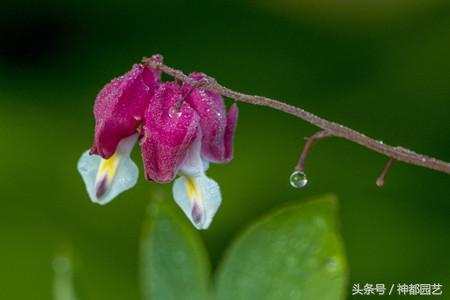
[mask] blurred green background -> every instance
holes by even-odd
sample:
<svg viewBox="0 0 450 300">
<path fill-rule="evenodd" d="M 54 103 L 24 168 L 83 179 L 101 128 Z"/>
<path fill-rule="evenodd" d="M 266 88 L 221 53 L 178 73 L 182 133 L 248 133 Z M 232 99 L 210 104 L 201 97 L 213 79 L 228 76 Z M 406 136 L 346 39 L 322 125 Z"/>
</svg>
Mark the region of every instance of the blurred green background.
<svg viewBox="0 0 450 300">
<path fill-rule="evenodd" d="M 0 299 L 52 299 L 52 259 L 61 247 L 70 247 L 76 262 L 77 279 L 84 299 L 139 299 L 138 244 L 146 207 L 154 192 L 164 192 L 170 200 L 171 185 L 148 184 L 141 175 L 137 186 L 103 208 L 90 203 L 75 163 L 83 151 L 90 147 L 93 137 L 92 104 L 96 94 L 105 83 L 126 71 L 143 56 L 161 52 L 168 64 L 188 72 L 196 70 L 208 73 L 225 85 L 236 90 L 276 98 L 351 127 L 393 145 L 400 145 L 446 160 L 450 160 L 450 2 L 437 0 L 296 1 L 292 0 L 202 1 L 22 1 L 2 1 L 0 12 L 0 121 L 1 128 L 0 173 Z M 333 138 L 321 141 L 312 150 L 305 167 L 310 181 L 305 189 L 293 190 L 287 181 L 306 138 L 317 129 L 300 120 L 271 109 L 240 104 L 240 117 L 235 144 L 235 158 L 229 165 L 213 165 L 208 174 L 221 184 L 224 201 L 210 229 L 202 234 L 215 269 L 227 245 L 240 230 L 255 218 L 288 201 L 301 201 L 313 195 L 335 193 L 340 201 L 340 217 L 350 268 L 350 283 L 442 283 L 447 297 L 450 286 L 450 218 L 449 175 L 395 162 L 383 189 L 377 188 L 374 181 L 385 165 L 387 158 L 346 141 Z M 134 155 L 142 172 L 139 150 Z"/>
</svg>

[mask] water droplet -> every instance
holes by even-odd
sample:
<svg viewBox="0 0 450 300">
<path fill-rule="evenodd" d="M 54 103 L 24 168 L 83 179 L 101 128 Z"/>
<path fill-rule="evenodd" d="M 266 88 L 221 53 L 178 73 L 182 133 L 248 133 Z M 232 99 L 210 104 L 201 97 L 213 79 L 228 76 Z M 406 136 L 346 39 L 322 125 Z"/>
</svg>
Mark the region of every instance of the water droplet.
<svg viewBox="0 0 450 300">
<path fill-rule="evenodd" d="M 308 181 L 307 178 L 306 174 L 303 172 L 297 171 L 295 171 L 291 174 L 290 179 L 290 183 L 292 187 L 297 188 L 301 188 L 306 186 Z"/>
<path fill-rule="evenodd" d="M 181 110 L 176 108 L 177 107 L 172 106 L 172 108 L 171 106 L 168 112 L 170 118 L 176 118 L 180 117 L 182 113 L 181 114 Z"/>
</svg>

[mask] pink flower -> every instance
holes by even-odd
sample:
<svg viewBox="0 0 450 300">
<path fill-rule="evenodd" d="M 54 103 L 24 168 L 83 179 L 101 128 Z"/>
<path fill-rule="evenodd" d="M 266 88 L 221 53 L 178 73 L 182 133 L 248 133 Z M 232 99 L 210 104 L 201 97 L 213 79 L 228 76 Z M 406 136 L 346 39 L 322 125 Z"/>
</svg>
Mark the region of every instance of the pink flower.
<svg viewBox="0 0 450 300">
<path fill-rule="evenodd" d="M 99 155 L 106 159 L 110 157 L 115 153 L 117 146 L 121 140 L 136 133 L 137 128 L 143 119 L 145 110 L 150 99 L 159 85 L 160 79 L 160 72 L 146 67 L 141 64 L 135 64 L 130 71 L 123 75 L 114 79 L 103 88 L 97 96 L 94 105 L 94 114 L 96 122 L 94 144 L 91 149 L 91 153 Z M 154 56 L 155 60 L 162 61 L 162 56 Z"/>
<path fill-rule="evenodd" d="M 220 163 L 228 162 L 232 159 L 233 151 L 233 137 L 237 119 L 238 110 L 236 105 L 233 105 L 227 115 L 223 99 L 219 94 L 199 88 L 195 88 L 187 95 L 186 100 L 191 106 L 200 115 L 200 125 L 202 133 L 202 156 L 211 162 Z M 204 74 L 195 72 L 190 74 L 190 78 L 200 81 L 206 78 Z M 192 87 L 185 83 L 183 86 L 183 93 L 188 93 Z"/>
<path fill-rule="evenodd" d="M 197 229 L 207 229 L 221 202 L 221 195 L 219 186 L 216 182 L 205 175 L 210 162 L 223 163 L 232 160 L 233 148 L 232 142 L 238 114 L 237 106 L 234 104 L 227 115 L 223 99 L 219 94 L 183 84 L 182 92 L 176 83 L 166 83 L 161 85 L 151 100 L 146 113 L 141 144 L 142 153 L 147 179 L 159 182 L 168 182 L 173 180 L 178 173 L 180 177 L 174 181 L 173 192 L 175 200 Z M 199 81 L 205 78 L 203 74 L 194 73 L 189 76 Z"/>
<path fill-rule="evenodd" d="M 233 105 L 227 114 L 222 97 L 219 94 L 186 84 L 181 87 L 175 82 L 159 83 L 159 72 L 140 65 L 135 65 L 132 70 L 125 75 L 114 80 L 102 90 L 96 100 L 94 111 L 96 122 L 95 142 L 90 154 L 86 151 L 79 161 L 78 168 L 83 178 L 92 201 L 102 204 L 109 202 L 119 193 L 130 188 L 136 183 L 138 171 L 136 165 L 130 160 L 130 152 L 139 138 L 141 148 L 146 180 L 162 183 L 167 183 L 175 179 L 173 187 L 174 199 L 197 229 L 207 229 L 221 203 L 221 195 L 219 185 L 205 174 L 210 162 L 223 163 L 230 161 L 233 155 L 233 139 L 238 113 L 237 106 Z M 206 78 L 202 73 L 192 73 L 190 77 L 200 82 Z M 153 59 L 162 59 L 159 55 Z"/>
<path fill-rule="evenodd" d="M 177 83 L 163 83 L 152 98 L 145 114 L 145 121 L 142 129 L 143 136 L 140 142 L 145 169 L 146 179 L 162 183 L 170 182 L 174 179 L 180 166 L 184 160 L 188 149 L 193 142 L 195 137 L 199 134 L 198 129 L 200 118 L 196 111 L 185 101 L 178 110 L 174 107 L 179 101 L 182 96 L 181 89 Z"/>
</svg>

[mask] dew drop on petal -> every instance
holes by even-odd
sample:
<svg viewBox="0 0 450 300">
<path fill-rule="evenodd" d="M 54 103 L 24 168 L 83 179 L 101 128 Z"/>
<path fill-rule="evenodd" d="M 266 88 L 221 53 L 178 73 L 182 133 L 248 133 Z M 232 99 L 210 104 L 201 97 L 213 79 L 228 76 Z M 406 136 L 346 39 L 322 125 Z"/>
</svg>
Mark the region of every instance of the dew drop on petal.
<svg viewBox="0 0 450 300">
<path fill-rule="evenodd" d="M 301 188 L 306 186 L 308 181 L 305 173 L 300 171 L 295 171 L 291 174 L 290 179 L 290 183 L 292 187 L 297 188 Z"/>
<path fill-rule="evenodd" d="M 168 112 L 169 116 L 169 117 L 173 119 L 176 118 L 180 117 L 182 113 L 181 114 L 181 110 L 173 106 L 171 107 L 170 108 Z"/>
</svg>

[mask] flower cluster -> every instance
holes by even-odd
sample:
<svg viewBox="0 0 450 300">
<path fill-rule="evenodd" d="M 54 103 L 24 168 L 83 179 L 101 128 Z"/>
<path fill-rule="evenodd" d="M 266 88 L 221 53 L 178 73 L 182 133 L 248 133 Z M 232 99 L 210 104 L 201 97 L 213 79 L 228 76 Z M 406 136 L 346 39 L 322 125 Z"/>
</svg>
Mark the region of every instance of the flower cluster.
<svg viewBox="0 0 450 300">
<path fill-rule="evenodd" d="M 167 183 L 174 180 L 173 189 L 174 199 L 197 229 L 207 229 L 221 202 L 221 193 L 217 183 L 205 175 L 210 163 L 225 163 L 231 160 L 233 155 L 233 137 L 237 122 L 238 110 L 234 103 L 227 113 L 223 98 L 218 94 L 201 88 L 201 84 L 193 85 L 184 83 L 180 86 L 177 82 L 161 82 L 159 71 L 142 64 L 135 64 L 129 72 L 113 80 L 102 89 L 96 98 L 94 106 L 95 126 L 94 145 L 82 155 L 78 163 L 78 169 L 85 183 L 89 195 L 92 201 L 99 204 L 106 204 L 119 194 L 135 185 L 138 177 L 138 168 L 129 156 L 136 142 L 140 144 L 146 180 L 161 183 Z M 199 84 L 207 79 L 203 73 L 192 73 L 189 77 Z M 156 55 L 150 59 L 157 62 L 162 62 L 162 56 Z"/>
</svg>

